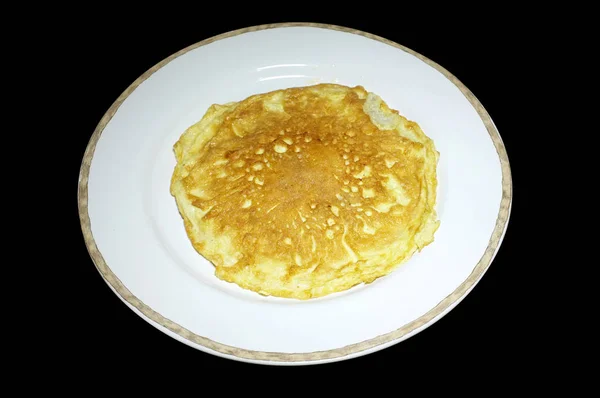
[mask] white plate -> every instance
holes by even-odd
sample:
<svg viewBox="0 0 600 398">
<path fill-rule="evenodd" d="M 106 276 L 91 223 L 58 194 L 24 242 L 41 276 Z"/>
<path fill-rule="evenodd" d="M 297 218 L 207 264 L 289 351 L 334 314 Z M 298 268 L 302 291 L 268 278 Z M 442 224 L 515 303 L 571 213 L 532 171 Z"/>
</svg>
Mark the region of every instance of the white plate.
<svg viewBox="0 0 600 398">
<path fill-rule="evenodd" d="M 487 270 L 502 240 L 510 213 L 512 186 L 508 158 L 498 132 L 486 111 L 469 90 L 445 69 L 409 49 L 370 34 L 336 26 L 315 24 L 274 24 L 238 30 L 197 43 L 165 59 L 134 82 L 109 109 L 95 130 L 83 159 L 78 192 L 81 223 L 91 257 L 109 286 L 133 311 L 170 336 L 197 349 L 228 358 L 259 363 L 296 364 L 329 362 L 371 353 L 406 339 L 438 320 L 466 296 Z M 372 284 L 316 300 L 300 301 L 264 297 L 216 279 L 211 265 L 194 251 L 187 237 L 168 184 L 176 161 L 171 148 L 185 128 L 196 122 L 211 104 L 240 100 L 252 94 L 288 87 L 313 84 L 321 82 L 335 82 L 349 86 L 360 85 L 380 95 L 390 106 L 421 125 L 440 151 L 438 202 L 437 209 L 441 224 L 433 243 L 394 272 Z"/>
</svg>

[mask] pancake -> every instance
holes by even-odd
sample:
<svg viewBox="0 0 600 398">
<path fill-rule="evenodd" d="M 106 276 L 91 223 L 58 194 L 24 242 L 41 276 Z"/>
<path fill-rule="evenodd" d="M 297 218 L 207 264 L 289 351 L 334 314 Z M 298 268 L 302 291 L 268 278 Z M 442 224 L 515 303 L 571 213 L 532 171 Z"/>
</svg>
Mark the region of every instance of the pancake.
<svg viewBox="0 0 600 398">
<path fill-rule="evenodd" d="M 174 146 L 177 163 L 172 177 L 170 189 L 182 217 L 186 233 L 196 251 L 214 265 L 216 277 L 262 295 L 305 300 L 343 291 L 362 283 L 369 283 L 391 272 L 433 241 L 439 224 L 435 209 L 437 182 L 436 171 L 439 155 L 432 140 L 426 136 L 417 123 L 408 120 L 392 109 L 379 97 L 360 86 L 350 87 L 334 84 L 319 84 L 314 86 L 289 88 L 255 95 L 238 102 L 212 105 L 201 119 L 184 132 Z"/>
</svg>

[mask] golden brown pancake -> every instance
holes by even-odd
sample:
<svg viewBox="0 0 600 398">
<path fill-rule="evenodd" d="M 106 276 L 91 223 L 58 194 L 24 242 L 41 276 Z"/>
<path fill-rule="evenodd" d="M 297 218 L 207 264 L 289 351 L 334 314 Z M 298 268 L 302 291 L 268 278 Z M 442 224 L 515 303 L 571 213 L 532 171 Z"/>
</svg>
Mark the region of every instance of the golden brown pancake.
<svg viewBox="0 0 600 398">
<path fill-rule="evenodd" d="M 243 101 L 211 106 L 200 121 L 187 129 L 174 146 L 177 162 L 171 182 L 171 190 L 183 218 L 186 231 L 195 249 L 214 265 L 216 277 L 264 295 L 301 299 L 315 298 L 346 290 L 360 283 L 369 283 L 389 273 L 431 242 L 439 224 L 435 210 L 438 154 L 431 139 L 426 136 L 418 125 L 391 109 L 376 95 L 359 86 L 353 88 L 332 84 L 292 88 L 251 96 Z"/>
</svg>

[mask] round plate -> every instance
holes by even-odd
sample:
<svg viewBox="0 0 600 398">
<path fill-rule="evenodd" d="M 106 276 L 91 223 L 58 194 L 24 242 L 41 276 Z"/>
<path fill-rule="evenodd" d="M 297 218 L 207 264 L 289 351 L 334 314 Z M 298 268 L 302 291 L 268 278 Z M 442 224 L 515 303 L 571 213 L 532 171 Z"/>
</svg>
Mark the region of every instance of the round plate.
<svg viewBox="0 0 600 398">
<path fill-rule="evenodd" d="M 303 364 L 335 361 L 363 355 L 403 341 L 436 321 L 460 302 L 486 272 L 504 236 L 510 212 L 512 187 L 509 164 L 503 143 L 491 119 L 474 95 L 444 68 L 405 47 L 367 33 L 331 25 L 288 23 L 252 27 L 227 33 L 193 45 L 165 59 L 141 76 L 118 98 L 99 123 L 85 153 L 80 174 L 78 201 L 82 228 L 89 253 L 105 281 L 132 310 L 169 336 L 203 351 L 235 360 L 276 364 Z M 389 106 L 419 124 L 440 151 L 437 213 L 441 222 L 434 242 L 387 277 L 324 298 L 305 301 L 264 297 L 215 278 L 213 266 L 192 249 L 169 186 L 175 162 L 172 146 L 186 128 L 200 119 L 211 104 L 241 100 L 250 95 L 287 87 L 309 85 L 323 82 L 358 85 L 381 96 Z"/>
</svg>

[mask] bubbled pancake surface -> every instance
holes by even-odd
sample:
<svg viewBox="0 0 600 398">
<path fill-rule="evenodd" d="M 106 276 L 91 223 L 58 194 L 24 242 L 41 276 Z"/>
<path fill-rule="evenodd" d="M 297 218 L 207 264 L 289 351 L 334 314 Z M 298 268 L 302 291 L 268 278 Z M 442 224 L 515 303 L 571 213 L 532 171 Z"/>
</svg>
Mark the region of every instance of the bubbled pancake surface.
<svg viewBox="0 0 600 398">
<path fill-rule="evenodd" d="M 353 88 L 335 84 L 321 84 L 312 86 L 291 88 L 255 95 L 239 102 L 211 106 L 200 121 L 187 129 L 174 146 L 177 163 L 172 178 L 171 187 L 188 236 L 195 249 L 215 266 L 215 275 L 219 278 L 264 295 L 301 299 L 315 298 L 346 290 L 360 283 L 369 283 L 389 273 L 432 241 L 439 224 L 435 210 L 437 181 L 436 170 L 439 155 L 432 140 L 425 135 L 417 123 L 408 120 L 390 108 L 376 95 L 359 86 Z"/>
</svg>

